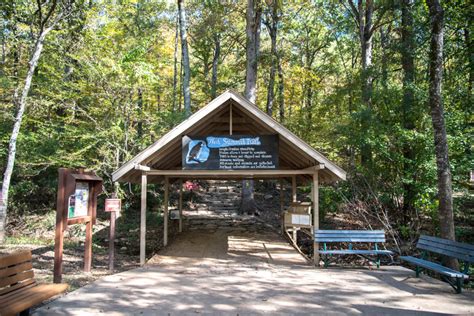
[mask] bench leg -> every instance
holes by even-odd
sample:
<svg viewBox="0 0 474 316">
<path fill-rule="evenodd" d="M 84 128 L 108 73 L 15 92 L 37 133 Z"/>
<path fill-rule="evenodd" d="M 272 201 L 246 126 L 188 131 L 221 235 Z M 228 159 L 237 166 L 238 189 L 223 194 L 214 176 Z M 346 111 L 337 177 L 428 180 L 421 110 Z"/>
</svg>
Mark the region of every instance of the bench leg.
<svg viewBox="0 0 474 316">
<path fill-rule="evenodd" d="M 380 256 L 377 256 L 376 265 L 377 265 L 377 269 L 381 268 L 380 267 L 380 263 L 381 259 L 380 261 Z"/>
<path fill-rule="evenodd" d="M 19 313 L 20 316 L 29 316 L 30 314 L 30 309 L 27 309 Z"/>
<path fill-rule="evenodd" d="M 461 278 L 457 278 L 456 281 L 456 287 L 455 289 L 457 294 L 463 293 L 462 292 L 462 283 L 463 283 Z"/>
<path fill-rule="evenodd" d="M 329 258 L 326 256 L 324 256 L 323 259 L 324 264 L 324 268 L 327 268 L 329 264 Z"/>
<path fill-rule="evenodd" d="M 441 276 L 441 279 L 451 285 L 451 286 L 455 291 L 458 294 L 462 293 L 463 278 L 456 278 L 454 281 L 453 278 L 452 278 L 444 276 Z"/>
<path fill-rule="evenodd" d="M 419 278 L 420 274 L 420 270 L 422 270 L 417 266 L 415 267 L 416 277 Z"/>
</svg>

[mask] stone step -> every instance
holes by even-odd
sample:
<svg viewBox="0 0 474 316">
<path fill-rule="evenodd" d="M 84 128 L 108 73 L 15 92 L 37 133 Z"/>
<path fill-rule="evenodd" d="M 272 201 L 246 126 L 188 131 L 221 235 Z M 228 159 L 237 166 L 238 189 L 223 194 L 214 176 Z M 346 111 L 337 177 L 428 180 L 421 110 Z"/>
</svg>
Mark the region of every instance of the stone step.
<svg viewBox="0 0 474 316">
<path fill-rule="evenodd" d="M 240 207 L 237 205 L 224 205 L 214 206 L 210 205 L 209 208 L 211 210 L 220 210 L 218 209 L 222 210 L 233 209 L 237 209 Z"/>
<path fill-rule="evenodd" d="M 219 205 L 226 204 L 226 205 L 230 204 L 234 204 L 238 202 L 238 200 L 236 199 L 228 199 L 210 200 L 206 200 L 208 199 L 204 200 L 204 201 L 206 205 L 212 204 L 213 205 Z"/>
</svg>

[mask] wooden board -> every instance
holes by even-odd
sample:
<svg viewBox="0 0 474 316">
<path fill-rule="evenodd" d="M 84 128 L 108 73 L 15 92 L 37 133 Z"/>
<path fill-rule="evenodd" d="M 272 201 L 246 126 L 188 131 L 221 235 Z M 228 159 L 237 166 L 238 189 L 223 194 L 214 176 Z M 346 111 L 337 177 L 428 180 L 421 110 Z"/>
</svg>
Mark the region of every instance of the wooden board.
<svg viewBox="0 0 474 316">
<path fill-rule="evenodd" d="M 2 299 L 0 297 L 0 314 L 3 316 L 14 315 L 41 303 L 46 300 L 52 297 L 62 293 L 67 289 L 68 284 L 42 284 L 36 286 L 25 289 L 19 290 L 13 293 Z"/>
<path fill-rule="evenodd" d="M 27 261 L 31 261 L 32 257 L 31 251 L 29 250 L 25 250 L 27 251 L 21 251 L 8 255 L 0 257 L 0 269 L 2 269 L 12 265 L 22 263 Z"/>
</svg>

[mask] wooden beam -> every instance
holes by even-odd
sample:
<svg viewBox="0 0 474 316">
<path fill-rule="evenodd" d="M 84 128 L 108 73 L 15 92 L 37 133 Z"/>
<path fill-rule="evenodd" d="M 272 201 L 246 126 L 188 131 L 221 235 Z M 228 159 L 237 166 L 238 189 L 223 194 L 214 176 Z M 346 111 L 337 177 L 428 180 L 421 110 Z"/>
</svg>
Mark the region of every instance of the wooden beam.
<svg viewBox="0 0 474 316">
<path fill-rule="evenodd" d="M 153 175 L 170 176 L 180 178 L 184 177 L 207 176 L 264 176 L 285 177 L 289 175 L 297 175 L 312 174 L 316 171 L 310 168 L 309 169 L 289 170 L 274 169 L 256 170 L 189 170 L 182 170 L 178 169 L 174 170 L 151 170 L 146 172 L 147 175 Z"/>
<path fill-rule="evenodd" d="M 319 182 L 318 171 L 316 171 L 313 175 L 313 188 L 312 192 L 313 212 L 313 239 L 314 237 L 314 232 L 319 229 Z M 317 251 L 319 248 L 319 244 L 315 242 L 314 241 L 313 248 L 313 257 L 314 263 L 316 267 L 319 267 L 319 254 Z"/>
<path fill-rule="evenodd" d="M 182 219 L 183 201 L 183 182 L 181 179 L 179 182 L 179 219 L 179 232 L 182 232 Z"/>
<path fill-rule="evenodd" d="M 164 187 L 165 185 L 164 192 L 164 215 L 163 213 L 164 228 L 163 245 L 167 247 L 168 241 L 168 208 L 169 200 L 168 202 L 169 196 L 169 180 L 168 176 L 165 176 L 165 182 Z"/>
<path fill-rule="evenodd" d="M 141 180 L 141 205 L 140 228 L 140 265 L 144 265 L 145 263 L 146 255 L 145 250 L 146 252 L 146 211 L 147 205 L 146 201 L 147 195 L 147 175 L 144 173 L 142 173 Z"/>
<path fill-rule="evenodd" d="M 136 164 L 134 168 L 135 170 L 146 171 L 150 171 L 151 169 L 150 167 L 138 164 Z"/>
</svg>

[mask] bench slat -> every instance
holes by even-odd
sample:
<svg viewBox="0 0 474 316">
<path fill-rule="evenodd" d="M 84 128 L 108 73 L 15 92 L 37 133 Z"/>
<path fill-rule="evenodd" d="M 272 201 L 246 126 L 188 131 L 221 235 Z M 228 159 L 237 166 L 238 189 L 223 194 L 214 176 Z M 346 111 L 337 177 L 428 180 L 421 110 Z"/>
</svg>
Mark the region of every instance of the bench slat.
<svg viewBox="0 0 474 316">
<path fill-rule="evenodd" d="M 316 233 L 321 234 L 329 234 L 348 235 L 360 234 L 363 235 L 385 235 L 385 232 L 382 230 L 365 231 L 363 230 L 316 230 Z"/>
<path fill-rule="evenodd" d="M 316 230 L 314 236 L 316 242 L 345 242 L 380 243 L 385 243 L 385 232 L 382 230 L 369 231 L 359 230 Z"/>
<path fill-rule="evenodd" d="M 16 274 L 12 276 L 0 279 L 0 288 L 14 284 L 28 279 L 32 279 L 34 278 L 34 274 L 32 270 L 28 271 Z"/>
<path fill-rule="evenodd" d="M 8 301 L 2 302 L 0 309 L 1 316 L 14 315 L 18 313 L 42 302 L 65 291 L 67 288 L 67 284 L 42 284 L 37 286 L 23 290 L 19 291 L 17 295 L 8 297 Z"/>
<path fill-rule="evenodd" d="M 319 237 L 321 238 L 316 237 L 314 242 L 328 242 L 326 243 L 335 242 L 350 242 L 371 243 L 383 243 L 385 242 L 385 238 L 371 238 L 351 237 Z"/>
<path fill-rule="evenodd" d="M 417 243 L 417 248 L 446 256 L 456 258 L 465 261 L 470 262 L 474 262 L 474 257 L 469 256 L 464 253 L 457 251 L 452 251 L 448 249 L 439 248 L 438 245 L 429 244 L 423 243 Z"/>
<path fill-rule="evenodd" d="M 470 262 L 474 262 L 474 254 L 465 247 L 461 248 L 456 245 L 451 244 L 455 242 L 449 241 L 452 243 L 439 242 L 439 238 L 435 238 L 435 240 L 431 239 L 424 238 L 420 238 L 417 244 L 417 248 L 455 258 L 460 259 L 464 261 Z"/>
<path fill-rule="evenodd" d="M 0 290 L 0 297 L 16 290 L 18 290 L 24 287 L 30 286 L 36 284 L 36 281 L 33 279 L 29 279 L 25 281 L 9 287 L 6 287 Z"/>
<path fill-rule="evenodd" d="M 27 250 L 28 251 L 23 251 L 12 254 L 6 256 L 0 257 L 0 269 L 2 269 L 10 266 L 19 264 L 27 261 L 31 261 L 32 259 L 31 251 Z"/>
<path fill-rule="evenodd" d="M 358 243 L 356 242 L 365 243 L 383 243 L 386 241 L 385 236 L 385 232 L 382 230 L 369 231 L 359 230 L 316 230 L 314 234 L 315 242 L 326 243 L 332 243 L 349 242 Z"/>
<path fill-rule="evenodd" d="M 440 274 L 454 278 L 459 278 L 468 279 L 469 275 L 464 274 L 441 265 L 433 262 L 413 257 L 409 256 L 401 256 L 400 258 L 401 260 L 409 262 L 417 266 L 419 266 L 436 272 Z"/>
<path fill-rule="evenodd" d="M 352 254 L 371 255 L 391 255 L 395 254 L 392 251 L 388 250 L 319 250 L 318 252 L 321 254 Z"/>
<path fill-rule="evenodd" d="M 32 268 L 32 263 L 30 260 L 29 262 L 25 262 L 18 265 L 15 265 L 8 268 L 2 269 L 0 271 L 0 278 L 8 277 L 21 272 L 31 270 Z"/>
<path fill-rule="evenodd" d="M 316 233 L 315 236 L 320 237 L 328 238 L 332 237 L 339 238 L 351 237 L 368 238 L 385 238 L 385 235 L 381 234 L 373 235 L 357 234 L 348 235 L 350 234 L 324 234 Z"/>
<path fill-rule="evenodd" d="M 420 235 L 420 240 L 425 240 L 445 245 L 450 246 L 461 249 L 468 253 L 470 253 L 470 255 L 474 255 L 474 245 L 470 244 L 453 241 L 442 238 L 435 237 L 431 236 L 423 235 L 421 237 Z"/>
</svg>

